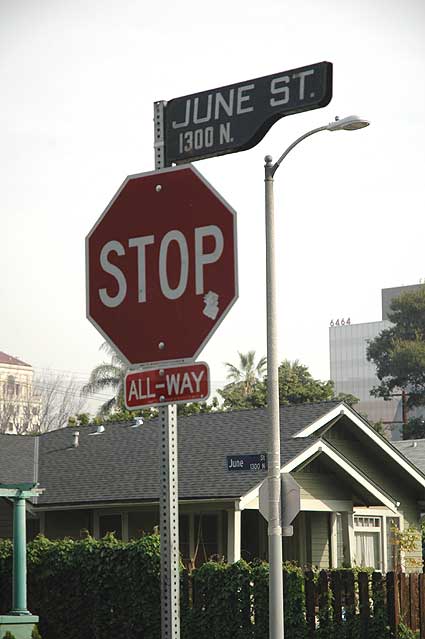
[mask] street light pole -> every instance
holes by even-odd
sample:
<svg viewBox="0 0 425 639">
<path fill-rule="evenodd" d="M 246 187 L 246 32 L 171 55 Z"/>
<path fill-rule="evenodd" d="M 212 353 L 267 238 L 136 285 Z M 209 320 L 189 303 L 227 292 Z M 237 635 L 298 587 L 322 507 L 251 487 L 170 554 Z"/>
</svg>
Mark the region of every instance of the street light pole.
<svg viewBox="0 0 425 639">
<path fill-rule="evenodd" d="M 356 116 L 350 116 L 341 120 L 336 118 L 334 122 L 307 132 L 292 143 L 274 164 L 270 155 L 265 156 L 265 218 L 266 240 L 266 295 L 267 317 L 267 403 L 269 430 L 268 474 L 268 537 L 269 561 L 269 639 L 283 639 L 284 635 L 282 553 L 282 536 L 280 510 L 280 427 L 278 371 L 277 326 L 276 299 L 275 247 L 273 176 L 283 160 L 292 149 L 304 139 L 320 131 L 354 130 L 368 126 L 369 122 Z"/>
</svg>

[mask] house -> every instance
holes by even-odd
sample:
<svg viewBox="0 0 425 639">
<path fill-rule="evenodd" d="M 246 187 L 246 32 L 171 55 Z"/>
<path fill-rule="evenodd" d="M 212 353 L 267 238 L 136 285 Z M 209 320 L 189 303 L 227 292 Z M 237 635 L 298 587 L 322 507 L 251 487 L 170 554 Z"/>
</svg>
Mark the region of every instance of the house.
<svg viewBox="0 0 425 639">
<path fill-rule="evenodd" d="M 358 564 L 386 571 L 392 569 L 396 553 L 391 541 L 391 527 L 418 526 L 425 499 L 425 474 L 379 434 L 354 410 L 340 401 L 281 407 L 281 464 L 283 472 L 291 473 L 301 487 L 301 510 L 294 522 L 294 535 L 283 540 L 284 559 L 324 568 Z M 85 529 L 98 538 L 110 531 L 125 540 L 153 530 L 159 523 L 159 432 L 157 419 L 136 426 L 132 423 L 108 424 L 103 427 L 80 427 L 78 436 L 74 428 L 64 428 L 37 436 L 0 435 L 0 482 L 35 481 L 46 491 L 28 506 L 28 531 L 31 536 L 39 531 L 51 538 L 79 537 Z M 267 525 L 258 509 L 259 488 L 267 473 L 262 469 L 229 471 L 226 458 L 231 455 L 260 454 L 267 451 L 268 431 L 266 409 L 200 414 L 178 419 L 179 461 L 180 546 L 184 560 L 198 565 L 212 556 L 224 557 L 229 563 L 238 559 L 267 558 Z M 11 535 L 10 506 L 5 502 L 0 509 L 0 535 Z M 409 559 L 422 559 L 419 542 Z"/>
<path fill-rule="evenodd" d="M 41 401 L 33 386 L 33 370 L 32 366 L 18 359 L 0 351 L 0 432 L 18 433 L 31 430 L 37 430 L 39 423 Z"/>
</svg>

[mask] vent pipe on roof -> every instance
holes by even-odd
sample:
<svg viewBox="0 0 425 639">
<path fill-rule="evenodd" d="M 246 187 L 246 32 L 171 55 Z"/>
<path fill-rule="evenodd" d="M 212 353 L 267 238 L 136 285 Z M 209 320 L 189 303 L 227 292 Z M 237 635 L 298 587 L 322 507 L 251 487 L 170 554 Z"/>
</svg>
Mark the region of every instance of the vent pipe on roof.
<svg viewBox="0 0 425 639">
<path fill-rule="evenodd" d="M 98 425 L 97 427 L 96 434 L 100 434 L 104 432 L 105 430 L 105 429 L 104 425 Z"/>
<path fill-rule="evenodd" d="M 417 446 L 417 442 L 415 441 L 413 441 L 411 445 L 412 447 L 416 448 Z"/>
<path fill-rule="evenodd" d="M 73 435 L 73 447 L 76 448 L 79 446 L 79 431 L 76 431 Z"/>
<path fill-rule="evenodd" d="M 135 417 L 134 423 L 130 426 L 133 428 L 136 428 L 140 426 L 144 423 L 144 421 L 142 417 Z"/>
</svg>

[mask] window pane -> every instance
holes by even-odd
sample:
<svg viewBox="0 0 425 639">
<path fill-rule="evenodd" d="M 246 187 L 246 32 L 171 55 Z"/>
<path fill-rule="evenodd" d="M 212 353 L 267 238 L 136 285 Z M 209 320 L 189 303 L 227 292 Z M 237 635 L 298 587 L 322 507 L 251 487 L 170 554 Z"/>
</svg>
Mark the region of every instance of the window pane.
<svg viewBox="0 0 425 639">
<path fill-rule="evenodd" d="M 380 536 L 378 532 L 355 532 L 356 552 L 356 564 L 365 567 L 372 567 L 376 569 L 380 568 L 379 540 Z"/>
<path fill-rule="evenodd" d="M 201 516 L 197 515 L 195 518 L 195 549 L 197 550 L 196 561 L 196 567 L 207 561 L 218 554 L 218 520 L 217 515 L 210 515 L 202 514 Z"/>
</svg>

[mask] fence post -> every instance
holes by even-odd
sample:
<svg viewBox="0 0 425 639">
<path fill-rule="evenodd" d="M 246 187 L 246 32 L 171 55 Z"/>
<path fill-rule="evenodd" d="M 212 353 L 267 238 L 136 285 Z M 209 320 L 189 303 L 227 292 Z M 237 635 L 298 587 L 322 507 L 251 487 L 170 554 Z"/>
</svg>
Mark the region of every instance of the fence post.
<svg viewBox="0 0 425 639">
<path fill-rule="evenodd" d="M 307 633 L 308 639 L 314 639 L 315 635 L 316 624 L 315 615 L 315 592 L 314 575 L 312 571 L 305 571 L 305 593 L 306 613 Z"/>
<path fill-rule="evenodd" d="M 329 631 L 332 625 L 332 621 L 329 592 L 329 581 L 328 574 L 325 570 L 321 570 L 319 574 L 318 585 L 319 626 L 323 634 L 327 628 Z"/>
<path fill-rule="evenodd" d="M 412 573 L 409 575 L 410 587 L 410 625 L 411 629 L 415 632 L 419 629 L 418 616 L 419 618 L 419 600 L 418 577 L 418 573 Z"/>
<path fill-rule="evenodd" d="M 354 582 L 354 575 L 351 570 L 346 572 L 344 576 L 345 588 L 345 600 L 346 618 L 347 622 L 351 622 L 355 615 Z"/>
<path fill-rule="evenodd" d="M 390 633 L 391 637 L 396 637 L 397 628 L 399 624 L 400 614 L 398 583 L 397 574 L 393 572 L 389 572 L 386 576 L 387 605 L 388 611 L 388 618 L 390 629 Z"/>
<path fill-rule="evenodd" d="M 425 639 L 425 574 L 423 573 L 419 575 L 419 619 L 420 635 L 420 639 Z"/>
<path fill-rule="evenodd" d="M 332 605 L 333 607 L 333 616 L 334 622 L 338 625 L 342 623 L 342 584 L 341 575 L 340 571 L 333 571 L 331 574 L 331 586 L 333 597 Z"/>
<path fill-rule="evenodd" d="M 369 591 L 369 583 L 368 574 L 365 572 L 358 572 L 359 599 L 360 621 L 361 635 L 362 639 L 368 639 L 369 622 L 370 614 Z"/>
<path fill-rule="evenodd" d="M 383 633 L 388 624 L 388 614 L 385 598 L 385 593 L 384 582 L 382 574 L 378 572 L 374 572 L 372 575 L 372 589 L 373 611 L 373 627 Z M 377 634 L 376 629 L 374 634 Z"/>
<path fill-rule="evenodd" d="M 399 572 L 398 576 L 400 585 L 399 584 L 400 592 L 400 620 L 406 625 L 410 627 L 410 605 L 409 586 L 408 575 Z"/>
</svg>

